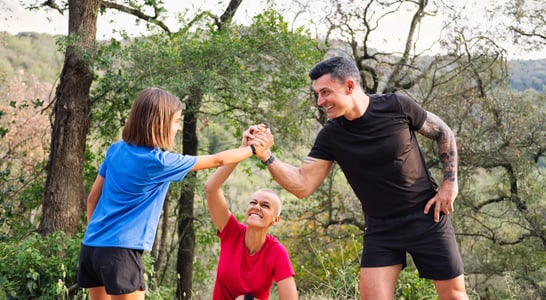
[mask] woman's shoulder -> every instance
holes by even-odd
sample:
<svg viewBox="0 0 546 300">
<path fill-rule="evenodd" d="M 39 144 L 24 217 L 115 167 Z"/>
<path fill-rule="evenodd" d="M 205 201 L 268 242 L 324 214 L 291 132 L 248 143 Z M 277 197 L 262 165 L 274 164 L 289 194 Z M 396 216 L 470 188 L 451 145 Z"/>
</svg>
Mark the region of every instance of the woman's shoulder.
<svg viewBox="0 0 546 300">
<path fill-rule="evenodd" d="M 267 234 L 265 243 L 271 250 L 272 251 L 281 251 L 285 252 L 287 251 L 285 246 L 274 236 L 271 234 Z"/>
</svg>

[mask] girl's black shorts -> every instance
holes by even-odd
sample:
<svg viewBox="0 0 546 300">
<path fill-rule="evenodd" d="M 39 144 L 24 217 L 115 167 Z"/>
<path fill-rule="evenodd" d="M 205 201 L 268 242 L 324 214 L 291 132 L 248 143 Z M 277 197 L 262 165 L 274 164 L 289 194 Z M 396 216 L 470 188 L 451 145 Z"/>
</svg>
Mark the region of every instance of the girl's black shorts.
<svg viewBox="0 0 546 300">
<path fill-rule="evenodd" d="M 464 273 L 464 266 L 459 251 L 454 231 L 449 216 L 441 214 L 439 223 L 433 221 L 434 208 L 432 207 L 427 215 L 423 214 L 423 209 L 420 208 L 404 216 L 384 218 L 367 217 L 366 226 L 364 237 L 361 267 L 380 267 L 401 264 L 404 268 L 407 264 L 406 259 L 406 252 L 411 255 L 421 277 L 434 280 L 445 280 L 454 278 Z"/>
<path fill-rule="evenodd" d="M 113 295 L 127 294 L 139 290 L 145 290 L 144 271 L 142 256 L 143 250 L 138 250 L 109 247 L 93 247 L 82 245 L 80 253 L 77 280 L 78 286 L 84 288 L 91 288 L 104 286 L 107 293 Z"/>
</svg>

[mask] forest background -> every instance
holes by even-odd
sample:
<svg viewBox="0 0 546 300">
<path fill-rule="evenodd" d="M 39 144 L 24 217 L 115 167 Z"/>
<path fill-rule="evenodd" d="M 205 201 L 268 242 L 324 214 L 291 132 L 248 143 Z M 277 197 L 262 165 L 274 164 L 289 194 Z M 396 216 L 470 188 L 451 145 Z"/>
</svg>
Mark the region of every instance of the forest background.
<svg viewBox="0 0 546 300">
<path fill-rule="evenodd" d="M 491 8 L 486 18 L 512 20 L 490 31 L 471 27 L 456 7 L 439 1 L 369 1 L 357 4 L 332 5 L 313 26 L 326 29 L 314 31 L 287 21 L 274 5 L 255 17 L 249 25 L 230 23 L 241 1 L 230 1 L 220 16 L 204 10 L 179 16 L 180 29 L 172 30 L 161 21 L 162 1 L 124 2 L 88 1 L 90 3 L 49 1 L 49 9 L 69 12 L 70 23 L 68 36 L 53 36 L 28 32 L 12 35 L 5 32 L 0 35 L 0 287 L 0 299 L 86 299 L 86 292 L 74 287 L 76 262 L 85 222 L 85 198 L 107 146 L 118 137 L 136 90 L 155 84 L 174 92 L 185 104 L 184 127 L 176 150 L 189 154 L 212 153 L 238 145 L 241 133 L 249 124 L 267 122 L 276 134 L 275 154 L 297 165 L 307 153 L 315 135 L 327 119 L 315 103 L 305 74 L 314 63 L 329 55 L 348 55 L 358 63 L 367 93 L 397 92 L 412 95 L 423 107 L 440 115 L 457 134 L 460 156 L 459 193 L 453 218 L 467 272 L 467 287 L 472 299 L 541 299 L 546 293 L 546 210 L 544 170 L 546 60 L 512 60 L 500 41 L 508 41 L 523 51 L 545 50 L 544 2 L 538 1 L 506 1 Z M 240 217 L 246 200 L 258 185 L 276 188 L 284 200 L 283 221 L 272 232 L 288 247 L 296 272 L 301 299 L 358 299 L 358 268 L 364 222 L 360 206 L 337 167 L 314 195 L 298 200 L 278 187 L 256 159 L 243 162 L 226 186 L 231 209 Z M 209 171 L 200 171 L 170 188 L 153 252 L 146 256 L 149 299 L 209 299 L 214 280 L 218 242 L 204 202 L 202 184 Z M 91 11 L 98 16 L 110 8 L 133 15 L 150 30 L 146 36 L 130 37 L 119 27 L 120 39 L 96 40 Z M 369 37 L 381 33 L 382 17 L 403 11 L 414 16 L 400 28 L 409 34 L 399 50 L 380 51 Z M 396 290 L 396 299 L 436 299 L 431 282 L 420 279 L 412 264 L 403 271 Z M 428 48 L 417 48 L 421 20 L 440 11 L 458 16 L 442 26 L 444 34 Z M 431 170 L 439 177 L 439 164 L 434 144 L 420 139 Z M 291 7 L 300 12 L 310 11 L 301 1 Z M 34 9 L 43 9 L 42 3 L 35 3 Z"/>
</svg>

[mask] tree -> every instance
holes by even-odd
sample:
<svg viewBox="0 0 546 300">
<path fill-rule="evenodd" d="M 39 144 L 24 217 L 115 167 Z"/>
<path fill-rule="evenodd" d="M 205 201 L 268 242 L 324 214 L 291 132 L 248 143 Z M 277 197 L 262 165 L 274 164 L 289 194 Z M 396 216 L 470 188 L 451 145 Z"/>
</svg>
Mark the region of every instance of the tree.
<svg viewBox="0 0 546 300">
<path fill-rule="evenodd" d="M 502 32 L 507 34 L 503 37 L 518 46 L 523 50 L 543 50 L 546 39 L 546 5 L 544 1 L 536 0 L 531 0 L 523 1 L 519 0 L 517 1 L 510 1 L 504 5 L 498 4 L 494 5 L 492 9 L 488 11 L 487 17 L 491 20 L 500 19 L 505 20 L 506 23 L 499 26 Z"/>
<path fill-rule="evenodd" d="M 77 231 L 84 209 L 84 202 L 86 197 L 82 177 L 85 160 L 86 138 L 89 130 L 91 105 L 89 94 L 90 88 L 95 76 L 93 69 L 96 55 L 96 24 L 100 9 L 113 8 L 133 14 L 148 21 L 155 21 L 158 16 L 150 17 L 137 10 L 143 6 L 132 1 L 132 7 L 127 7 L 114 3 L 99 0 L 85 1 L 74 1 L 70 0 L 59 5 L 56 1 L 41 2 L 35 5 L 30 5 L 29 9 L 44 6 L 57 10 L 61 13 L 68 10 L 69 14 L 68 27 L 68 36 L 66 40 L 65 59 L 53 102 L 53 119 L 50 155 L 47 166 L 47 175 L 43 198 L 41 222 L 38 229 L 40 233 L 46 234 L 59 230 L 71 235 Z M 147 4 L 159 11 L 161 1 L 148 1 Z M 157 20 L 155 23 L 161 25 Z"/>
<path fill-rule="evenodd" d="M 90 120 L 90 109 L 89 90 L 94 77 L 93 68 L 95 57 L 96 20 L 101 0 L 83 1 L 72 1 L 68 1 L 69 18 L 69 43 L 66 49 L 64 63 L 59 84 L 56 90 L 53 108 L 53 123 L 50 156 L 47 166 L 47 176 L 44 193 L 41 222 L 38 231 L 43 234 L 47 234 L 59 230 L 63 231 L 70 235 L 74 234 L 78 228 L 84 205 L 85 193 L 82 179 L 86 138 L 88 132 Z"/>
</svg>

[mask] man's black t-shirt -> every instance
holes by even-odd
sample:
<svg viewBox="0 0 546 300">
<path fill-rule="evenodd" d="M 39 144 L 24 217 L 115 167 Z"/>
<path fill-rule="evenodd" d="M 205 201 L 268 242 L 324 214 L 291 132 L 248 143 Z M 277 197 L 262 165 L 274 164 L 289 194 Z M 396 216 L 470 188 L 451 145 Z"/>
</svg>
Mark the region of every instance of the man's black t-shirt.
<svg viewBox="0 0 546 300">
<path fill-rule="evenodd" d="M 309 154 L 310 157 L 337 162 L 340 166 L 353 190 L 361 202 L 364 211 L 368 216 L 379 217 L 399 216 L 427 201 L 435 194 L 437 185 L 427 169 L 424 159 L 413 131 L 420 129 L 426 119 L 427 112 L 412 99 L 404 95 L 392 94 L 383 95 L 369 95 L 370 101 L 367 109 L 363 116 L 354 120 L 347 120 L 342 116 L 328 121 L 318 134 L 314 145 Z"/>
</svg>

